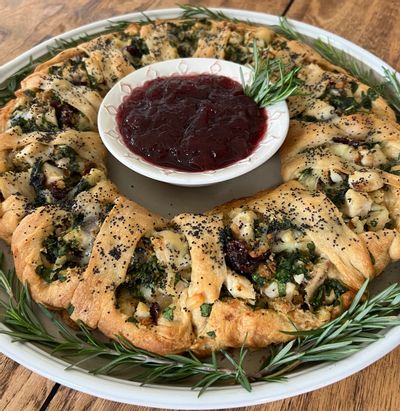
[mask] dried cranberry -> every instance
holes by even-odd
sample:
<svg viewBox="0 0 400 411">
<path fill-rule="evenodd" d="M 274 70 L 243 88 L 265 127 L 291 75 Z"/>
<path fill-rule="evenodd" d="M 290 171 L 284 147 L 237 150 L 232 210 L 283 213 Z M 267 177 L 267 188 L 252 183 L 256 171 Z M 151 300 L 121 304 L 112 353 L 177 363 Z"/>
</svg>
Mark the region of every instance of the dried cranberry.
<svg viewBox="0 0 400 411">
<path fill-rule="evenodd" d="M 259 259 L 252 259 L 248 252 L 246 245 L 242 241 L 236 240 L 231 240 L 227 242 L 225 249 L 227 265 L 231 268 L 237 272 L 241 274 L 250 274 L 255 271 L 257 264 Z"/>
<path fill-rule="evenodd" d="M 355 148 L 359 147 L 362 143 L 362 142 L 355 140 L 349 139 L 345 137 L 333 137 L 333 142 L 338 143 L 345 144 Z"/>
<path fill-rule="evenodd" d="M 59 200 L 63 199 L 66 195 L 68 191 L 66 188 L 59 188 L 56 183 L 54 183 L 49 186 L 49 189 L 52 195 L 55 200 Z"/>
<path fill-rule="evenodd" d="M 161 312 L 161 309 L 158 303 L 156 302 L 154 303 L 152 303 L 150 307 L 150 315 L 152 320 L 154 324 L 157 324 L 157 322 Z"/>
<path fill-rule="evenodd" d="M 129 51 L 127 52 L 133 56 L 131 57 L 141 57 L 142 54 L 140 50 L 134 45 L 130 45 L 126 47 L 126 50 Z"/>
<path fill-rule="evenodd" d="M 53 99 L 50 104 L 54 109 L 55 107 L 57 121 L 60 128 L 69 127 L 73 127 L 74 125 L 73 118 L 74 120 L 75 109 L 67 103 L 64 103 L 60 101 Z"/>
</svg>

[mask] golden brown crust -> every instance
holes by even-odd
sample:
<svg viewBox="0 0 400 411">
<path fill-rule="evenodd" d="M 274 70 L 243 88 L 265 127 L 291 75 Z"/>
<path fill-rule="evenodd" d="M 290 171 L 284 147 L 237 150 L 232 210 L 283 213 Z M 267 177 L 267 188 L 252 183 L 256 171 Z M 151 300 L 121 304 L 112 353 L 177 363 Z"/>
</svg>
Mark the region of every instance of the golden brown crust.
<svg viewBox="0 0 400 411">
<path fill-rule="evenodd" d="M 54 228 L 54 222 L 63 219 L 69 214 L 65 211 L 55 207 L 40 207 L 22 221 L 14 232 L 11 245 L 15 264 L 15 272 L 22 283 L 27 283 L 33 299 L 37 302 L 54 309 L 59 309 L 68 307 L 75 289 L 79 282 L 80 271 L 76 269 L 70 269 L 64 281 L 58 280 L 48 283 L 36 273 L 36 269 L 41 263 L 41 253 L 43 240 L 51 234 Z"/>
<path fill-rule="evenodd" d="M 293 97 L 289 100 L 290 115 L 301 120 L 291 120 L 289 135 L 281 151 L 284 180 L 297 179 L 308 166 L 326 179 L 332 171 L 343 173 L 359 192 L 376 197 L 388 207 L 395 229 L 382 228 L 374 232 L 356 231 L 346 219 L 344 207 L 336 207 L 316 186 L 310 191 L 297 181 L 290 181 L 275 189 L 261 192 L 252 197 L 235 200 L 216 208 L 206 215 L 184 214 L 175 217 L 169 225 L 165 220 L 120 195 L 114 185 L 105 178 L 105 151 L 96 132 L 97 111 L 103 95 L 120 79 L 138 67 L 157 61 L 179 57 L 179 39 L 169 31 L 182 21 L 160 20 L 154 24 L 131 24 L 124 32 L 101 35 L 68 50 L 37 66 L 36 70 L 22 81 L 15 98 L 0 110 L 0 236 L 9 242 L 13 231 L 12 246 L 18 278 L 29 285 L 33 298 L 51 308 L 72 310 L 71 318 L 98 329 L 111 338 L 121 335 L 136 346 L 161 354 L 178 353 L 190 348 L 201 354 L 221 348 L 245 345 L 254 348 L 287 341 L 293 337 L 281 331 L 304 330 L 318 327 L 340 313 L 332 304 L 312 312 L 301 309 L 299 304 L 280 297 L 268 300 L 268 308 L 254 308 L 252 298 L 221 296 L 229 278 L 238 278 L 254 290 L 248 278 L 234 273 L 227 265 L 221 234 L 235 209 L 249 210 L 268 219 L 288 219 L 315 248 L 319 259 L 312 269 L 312 277 L 304 301 L 309 305 L 311 295 L 323 284 L 324 278 L 337 279 L 350 289 L 342 295 L 343 307 L 347 307 L 365 279 L 379 274 L 389 262 L 400 259 L 399 218 L 400 188 L 399 165 L 394 173 L 381 170 L 376 158 L 356 159 L 357 153 L 338 154 L 335 138 L 352 139 L 358 142 L 379 144 L 382 154 L 392 161 L 400 157 L 400 130 L 393 111 L 381 97 L 372 98 L 369 110 L 349 115 L 340 112 L 327 97 L 330 86 L 342 96 L 361 100 L 370 90 L 340 68 L 331 64 L 308 46 L 298 41 L 285 39 L 268 28 L 224 21 L 196 22 L 192 28 L 199 32 L 198 41 L 190 45 L 194 57 L 228 58 L 232 47 L 237 49 L 240 62 L 251 62 L 253 39 L 266 54 L 283 59 L 288 65 L 302 65 L 299 76 L 304 82 L 302 89 L 306 95 Z M 87 246 L 88 262 L 67 270 L 66 279 L 47 282 L 36 272 L 41 263 L 44 240 L 53 232 L 57 221 L 72 213 L 55 206 L 39 207 L 21 221 L 37 197 L 31 183 L 31 168 L 38 158 L 46 158 L 48 148 L 65 144 L 87 162 L 95 164 L 93 187 L 76 195 L 68 206 L 75 215 L 85 215 L 88 235 L 93 237 L 93 247 Z M 173 316 L 162 315 L 136 323 L 118 304 L 118 287 L 132 279 L 128 269 L 137 246 L 143 237 L 162 228 L 172 230 L 186 241 L 190 256 L 190 277 L 186 288 L 170 296 Z M 62 130 L 52 137 L 42 132 L 23 133 L 20 126 L 10 127 L 13 112 L 18 106 L 32 115 L 32 93 L 45 110 L 51 107 L 54 95 L 85 119 L 75 127 L 89 131 Z M 148 50 L 134 64 L 127 47 L 139 38 Z M 23 171 L 11 165 L 15 156 L 23 157 Z M 74 70 L 77 61 L 84 62 L 84 71 Z M 63 128 L 53 112 L 52 126 Z M 212 308 L 208 316 L 201 311 L 204 304 Z M 41 113 L 41 121 L 49 119 Z M 104 210 L 114 203 L 110 212 Z M 313 122 L 301 121 L 310 117 Z M 385 185 L 385 193 L 378 192 Z"/>
<path fill-rule="evenodd" d="M 135 203 L 123 197 L 116 199 L 115 205 L 105 220 L 95 242 L 87 269 L 83 275 L 83 279 L 71 300 L 75 310 L 71 316 L 73 320 L 80 320 L 92 328 L 96 328 L 103 313 L 105 303 L 115 291 L 118 285 L 122 283 L 132 254 L 137 243 L 145 232 L 163 223 L 162 219 L 156 215 L 151 213 Z"/>
</svg>

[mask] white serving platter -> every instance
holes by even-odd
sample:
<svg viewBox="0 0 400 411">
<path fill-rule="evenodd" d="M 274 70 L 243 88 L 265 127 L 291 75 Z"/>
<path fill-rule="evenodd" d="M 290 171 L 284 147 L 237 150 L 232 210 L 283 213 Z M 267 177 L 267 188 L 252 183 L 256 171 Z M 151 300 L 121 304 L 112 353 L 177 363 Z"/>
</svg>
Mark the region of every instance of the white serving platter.
<svg viewBox="0 0 400 411">
<path fill-rule="evenodd" d="M 249 393 L 239 386 L 221 387 L 212 388 L 199 398 L 196 392 L 187 387 L 181 386 L 152 385 L 142 387 L 138 383 L 110 377 L 90 375 L 83 369 L 64 370 L 68 363 L 51 355 L 32 344 L 12 343 L 10 337 L 0 334 L 0 351 L 29 369 L 45 377 L 77 390 L 103 398 L 129 404 L 172 409 L 217 409 L 248 406 L 279 400 L 314 390 L 348 377 L 371 364 L 392 350 L 400 344 L 400 326 L 388 330 L 383 338 L 375 342 L 356 354 L 337 363 L 319 365 L 291 374 L 287 382 L 281 383 L 258 383 L 253 385 L 253 391 Z M 128 169 L 109 155 L 109 165 L 110 177 L 124 194 L 146 207 L 167 217 L 185 211 L 200 212 L 231 199 L 255 193 L 262 189 L 275 186 L 281 182 L 279 158 L 275 155 L 271 160 L 249 173 L 233 180 L 205 187 L 191 188 L 174 186 L 152 180 Z M 100 31 L 112 21 L 131 20 L 138 20 L 143 17 L 140 13 L 132 13 L 86 25 L 40 44 L 0 68 L 0 84 L 10 75 L 26 64 L 31 56 L 37 57 L 45 53 L 48 47 L 54 45 L 56 39 L 76 37 L 84 33 L 92 34 Z M 290 21 L 298 31 L 309 38 L 320 37 L 339 49 L 343 50 L 382 76 L 384 67 L 394 70 L 377 57 L 348 41 L 324 30 L 300 22 Z M 230 9 L 219 9 L 229 16 L 267 25 L 278 25 L 278 17 L 262 13 Z M 373 285 L 373 289 L 378 290 L 397 280 L 400 265 L 396 264 L 391 266 Z M 145 12 L 151 18 L 175 18 L 181 13 L 181 9 L 165 9 Z M 7 247 L 0 243 L 0 249 L 7 252 Z M 0 329 L 5 329 L 4 325 L 0 323 Z"/>
</svg>

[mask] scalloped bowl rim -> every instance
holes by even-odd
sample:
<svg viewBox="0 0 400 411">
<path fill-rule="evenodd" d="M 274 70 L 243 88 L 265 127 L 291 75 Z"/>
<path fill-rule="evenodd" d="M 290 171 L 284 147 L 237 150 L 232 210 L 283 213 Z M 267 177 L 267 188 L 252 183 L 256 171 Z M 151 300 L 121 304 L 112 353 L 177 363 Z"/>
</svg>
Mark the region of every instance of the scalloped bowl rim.
<svg viewBox="0 0 400 411">
<path fill-rule="evenodd" d="M 289 114 L 286 102 L 282 101 L 265 108 L 267 115 L 267 125 L 266 130 L 255 149 L 249 156 L 221 169 L 199 172 L 190 172 L 180 171 L 158 166 L 147 161 L 140 156 L 130 151 L 119 132 L 116 119 L 117 110 L 122 101 L 130 94 L 133 89 L 142 85 L 147 81 L 160 77 L 178 76 L 202 74 L 212 74 L 226 76 L 240 83 L 240 69 L 243 73 L 247 85 L 249 83 L 252 70 L 245 66 L 223 60 L 204 58 L 179 58 L 151 64 L 129 74 L 115 84 L 106 95 L 101 103 L 98 115 L 98 126 L 100 135 L 104 144 L 110 153 L 127 167 L 147 177 L 168 183 L 183 186 L 204 186 L 232 179 L 253 170 L 270 159 L 278 150 L 285 140 L 289 126 Z"/>
</svg>

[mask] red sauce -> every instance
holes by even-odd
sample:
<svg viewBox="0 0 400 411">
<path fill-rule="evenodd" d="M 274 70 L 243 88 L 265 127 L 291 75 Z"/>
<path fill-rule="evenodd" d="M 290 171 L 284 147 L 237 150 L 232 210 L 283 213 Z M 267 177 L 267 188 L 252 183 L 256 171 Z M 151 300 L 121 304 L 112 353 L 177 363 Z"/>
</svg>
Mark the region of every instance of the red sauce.
<svg viewBox="0 0 400 411">
<path fill-rule="evenodd" d="M 125 143 L 130 150 L 153 164 L 164 167 L 193 172 L 219 169 L 236 162 L 250 155 L 255 149 L 266 130 L 266 113 L 264 109 L 260 109 L 252 99 L 244 95 L 242 86 L 237 82 L 223 76 L 205 75 L 176 76 L 148 81 L 143 86 L 135 88 L 119 107 L 117 115 L 117 124 Z"/>
</svg>

